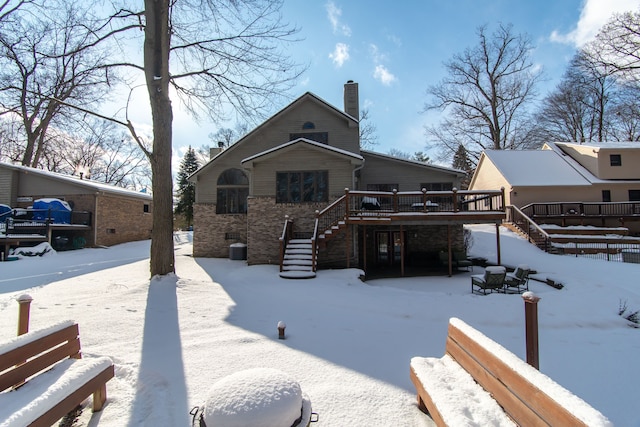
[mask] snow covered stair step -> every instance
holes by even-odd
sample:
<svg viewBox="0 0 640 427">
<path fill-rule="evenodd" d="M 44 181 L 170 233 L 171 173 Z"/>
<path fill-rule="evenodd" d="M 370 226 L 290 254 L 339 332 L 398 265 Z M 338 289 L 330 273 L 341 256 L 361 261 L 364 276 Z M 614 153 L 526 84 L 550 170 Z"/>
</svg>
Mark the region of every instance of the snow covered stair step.
<svg viewBox="0 0 640 427">
<path fill-rule="evenodd" d="M 71 321 L 65 321 L 44 329 L 27 333 L 0 345 L 0 427 L 35 425 L 52 425 L 83 402 L 88 397 L 93 394 L 93 411 L 100 411 L 106 400 L 106 382 L 115 376 L 113 362 L 107 357 L 80 359 L 79 325 Z M 11 391 L 6 391 L 18 385 L 27 377 L 26 383 Z"/>
<path fill-rule="evenodd" d="M 410 377 L 417 391 L 419 408 L 430 415 L 438 426 L 534 425 L 610 427 L 612 423 L 601 413 L 497 343 L 460 320 L 452 317 L 449 323 L 445 355 L 441 358 L 413 357 L 410 363 Z"/>
<path fill-rule="evenodd" d="M 314 278 L 316 277 L 316 273 L 312 271 L 306 270 L 308 271 L 286 271 L 280 272 L 280 277 L 290 279 L 305 279 Z"/>
</svg>

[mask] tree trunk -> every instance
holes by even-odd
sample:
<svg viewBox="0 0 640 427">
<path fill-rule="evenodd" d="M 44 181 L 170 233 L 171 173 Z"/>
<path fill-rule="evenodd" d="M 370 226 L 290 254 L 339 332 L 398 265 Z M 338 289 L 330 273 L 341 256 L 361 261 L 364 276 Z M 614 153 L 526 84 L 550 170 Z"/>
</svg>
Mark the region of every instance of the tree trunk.
<svg viewBox="0 0 640 427">
<path fill-rule="evenodd" d="M 150 161 L 152 172 L 153 210 L 153 224 L 150 259 L 150 275 L 163 275 L 175 272 L 173 237 L 173 200 L 171 163 L 172 157 L 172 109 L 168 91 L 169 75 L 169 53 L 170 41 L 169 18 L 169 0 L 145 0 L 145 25 L 144 62 L 146 80 L 152 114 L 153 132 L 153 150 L 150 156 Z"/>
</svg>

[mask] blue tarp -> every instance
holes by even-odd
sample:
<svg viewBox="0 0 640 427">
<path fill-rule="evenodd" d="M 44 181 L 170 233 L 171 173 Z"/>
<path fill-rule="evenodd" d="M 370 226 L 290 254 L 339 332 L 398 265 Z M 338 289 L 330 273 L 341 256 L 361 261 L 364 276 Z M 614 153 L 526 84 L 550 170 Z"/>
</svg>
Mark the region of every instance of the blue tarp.
<svg viewBox="0 0 640 427">
<path fill-rule="evenodd" d="M 68 203 L 59 199 L 39 199 L 33 202 L 33 220 L 42 221 L 50 219 L 55 223 L 71 224 L 71 213 L 72 209 Z"/>
<path fill-rule="evenodd" d="M 0 204 L 0 222 L 3 221 L 11 216 L 12 212 L 12 208 L 8 205 Z"/>
</svg>

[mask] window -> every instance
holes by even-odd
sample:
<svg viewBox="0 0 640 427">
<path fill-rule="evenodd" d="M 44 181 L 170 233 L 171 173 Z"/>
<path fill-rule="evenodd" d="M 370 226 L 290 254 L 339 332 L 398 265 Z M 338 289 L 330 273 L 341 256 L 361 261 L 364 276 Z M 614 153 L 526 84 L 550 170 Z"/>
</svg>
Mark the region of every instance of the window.
<svg viewBox="0 0 640 427">
<path fill-rule="evenodd" d="M 308 121 L 303 124 L 302 129 L 307 130 L 311 129 L 315 129 L 315 124 L 312 122 Z"/>
<path fill-rule="evenodd" d="M 640 190 L 628 190 L 629 200 L 630 201 L 640 201 Z"/>
<path fill-rule="evenodd" d="M 290 141 L 300 138 L 303 138 L 328 145 L 328 132 L 305 132 L 301 133 L 290 133 Z"/>
<path fill-rule="evenodd" d="M 609 190 L 602 190 L 602 201 L 605 202 L 611 202 L 611 191 Z"/>
<path fill-rule="evenodd" d="M 217 181 L 217 195 L 216 214 L 238 214 L 247 212 L 247 199 L 249 192 L 249 182 L 247 177 L 242 170 L 235 168 L 228 169 L 221 173 Z"/>
<path fill-rule="evenodd" d="M 420 190 L 425 189 L 428 191 L 452 191 L 453 187 L 453 183 L 451 182 L 435 182 L 431 183 L 421 183 L 420 186 Z"/>
<path fill-rule="evenodd" d="M 399 185 L 397 184 L 367 184 L 367 191 L 391 192 L 395 189 L 395 190 L 399 190 Z"/>
<path fill-rule="evenodd" d="M 149 204 L 144 204 L 143 207 L 143 211 L 144 213 L 148 213 L 150 212 L 150 208 Z"/>
<path fill-rule="evenodd" d="M 610 165 L 613 166 L 620 166 L 622 165 L 621 156 L 620 154 L 611 154 L 610 157 Z"/>
<path fill-rule="evenodd" d="M 324 202 L 328 202 L 328 171 L 306 171 L 302 172 L 277 172 L 276 177 L 276 203 L 282 203 Z"/>
</svg>

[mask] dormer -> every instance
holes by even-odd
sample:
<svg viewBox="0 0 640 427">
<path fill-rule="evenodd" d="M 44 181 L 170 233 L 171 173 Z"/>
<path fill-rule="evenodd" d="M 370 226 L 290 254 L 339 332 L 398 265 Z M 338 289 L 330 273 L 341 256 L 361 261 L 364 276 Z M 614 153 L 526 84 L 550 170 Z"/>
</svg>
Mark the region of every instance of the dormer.
<svg viewBox="0 0 640 427">
<path fill-rule="evenodd" d="M 626 142 L 616 142 L 606 143 L 587 143 L 583 144 L 571 143 L 555 143 L 562 151 L 565 154 L 569 156 L 579 163 L 595 176 L 600 179 L 613 180 L 635 180 L 640 179 L 640 168 L 636 165 L 640 164 L 640 143 Z"/>
</svg>

